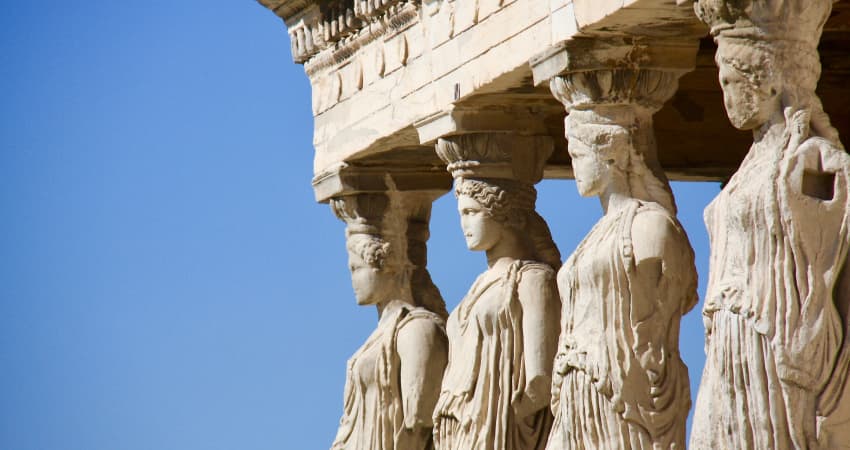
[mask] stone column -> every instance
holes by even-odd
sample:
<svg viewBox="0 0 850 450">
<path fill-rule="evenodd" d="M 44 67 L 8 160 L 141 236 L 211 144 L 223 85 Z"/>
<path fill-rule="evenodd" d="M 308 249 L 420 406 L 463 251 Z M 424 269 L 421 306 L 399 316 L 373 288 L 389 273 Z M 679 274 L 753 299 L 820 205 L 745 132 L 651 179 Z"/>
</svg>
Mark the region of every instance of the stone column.
<svg viewBox="0 0 850 450">
<path fill-rule="evenodd" d="M 697 304 L 695 259 L 684 230 L 677 220 L 673 196 L 656 155 L 652 116 L 676 91 L 678 78 L 688 69 L 687 60 L 673 58 L 697 50 L 691 43 L 642 44 L 626 40 L 576 39 L 565 43 L 558 52 L 532 62 L 537 74 L 554 68 L 559 71 L 550 81 L 551 92 L 567 109 L 565 127 L 576 183 L 581 196 L 599 196 L 605 213 L 557 274 L 563 308 L 552 400 L 555 421 L 547 448 L 553 450 L 580 448 L 685 448 L 685 421 L 690 407 L 688 372 L 679 355 L 679 319 Z M 675 50 L 667 54 L 659 46 Z"/>
<path fill-rule="evenodd" d="M 396 167 L 342 164 L 331 173 L 322 174 L 313 181 L 319 201 L 329 201 L 335 214 L 346 223 L 346 242 L 355 297 L 359 305 L 375 305 L 380 318 L 374 332 L 348 362 L 342 420 L 332 448 L 357 450 L 366 448 L 386 450 L 430 448 L 433 423 L 432 416 L 447 358 L 448 345 L 445 330 L 446 308 L 439 291 L 432 281 L 426 267 L 431 203 L 448 189 L 448 177 L 435 174 L 430 166 Z"/>
<path fill-rule="evenodd" d="M 726 448 L 846 448 L 850 443 L 850 388 L 847 380 L 850 369 L 850 272 L 847 268 L 847 254 L 850 247 L 850 191 L 850 159 L 815 93 L 821 67 L 817 48 L 825 21 L 830 16 L 833 0 L 699 0 L 695 12 L 709 25 L 718 47 L 716 57 L 728 117 L 736 128 L 753 131 L 754 142 L 743 163 L 704 213 L 711 240 L 710 274 L 704 310 L 707 358 L 699 393 L 691 441 L 693 449 Z"/>
<path fill-rule="evenodd" d="M 454 177 L 462 230 L 469 250 L 486 252 L 487 267 L 449 318 L 447 329 L 450 345 L 450 358 L 435 413 L 435 448 L 445 450 L 487 448 L 505 450 L 543 450 L 552 422 L 548 404 L 560 306 L 555 285 L 555 271 L 560 265 L 560 256 L 545 222 L 535 211 L 536 190 L 533 185 L 541 179 L 545 162 L 552 153 L 553 143 L 551 137 L 503 131 L 447 135 L 439 139 L 436 145 L 438 154 Z"/>
</svg>

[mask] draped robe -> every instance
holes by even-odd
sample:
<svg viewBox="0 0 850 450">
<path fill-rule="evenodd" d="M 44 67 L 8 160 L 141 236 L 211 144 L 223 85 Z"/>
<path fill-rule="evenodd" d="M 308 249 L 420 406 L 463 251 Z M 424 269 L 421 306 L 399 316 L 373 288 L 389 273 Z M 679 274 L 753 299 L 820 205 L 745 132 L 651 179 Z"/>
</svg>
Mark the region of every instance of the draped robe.
<svg viewBox="0 0 850 450">
<path fill-rule="evenodd" d="M 796 146 L 791 138 L 778 150 L 763 142 L 755 144 L 736 174 L 706 210 L 705 218 L 711 241 L 710 275 L 703 315 L 706 326 L 706 361 L 695 413 L 691 449 L 732 448 L 736 449 L 850 447 L 849 417 L 842 417 L 838 426 L 830 426 L 835 411 L 850 417 L 847 377 L 850 361 L 847 306 L 850 300 L 846 262 L 850 236 L 848 230 L 850 155 L 823 138 L 813 137 Z M 833 175 L 824 179 L 833 192 L 820 198 L 806 194 L 805 170 L 818 167 Z M 832 428 L 844 437 L 824 432 Z"/>
<path fill-rule="evenodd" d="M 517 418 L 513 407 L 522 397 L 526 382 L 523 341 L 522 317 L 523 311 L 517 288 L 523 276 L 532 272 L 542 273 L 547 285 L 541 286 L 540 295 L 552 296 L 547 301 L 557 302 L 554 283 L 554 272 L 548 265 L 527 261 L 516 261 L 508 267 L 504 274 L 493 276 L 492 269 L 479 276 L 466 296 L 450 316 L 447 325 L 449 340 L 449 361 L 435 413 L 435 441 L 437 450 L 543 450 L 552 422 L 551 413 L 545 407 L 527 417 Z"/>
<path fill-rule="evenodd" d="M 423 308 L 404 305 L 382 315 L 377 327 L 364 344 L 348 361 L 343 413 L 336 438 L 332 445 L 331 450 L 428 450 L 434 447 L 429 433 L 408 433 L 405 429 L 403 402 L 405 394 L 400 387 L 401 362 L 397 350 L 397 339 L 400 330 L 412 321 L 419 320 L 430 321 L 444 333 L 444 320 L 437 315 Z"/>
<path fill-rule="evenodd" d="M 690 403 L 688 372 L 678 353 L 679 323 L 681 316 L 693 307 L 697 301 L 694 256 L 685 233 L 673 215 L 656 203 L 632 200 L 626 207 L 606 215 L 598 222 L 558 272 L 558 285 L 563 304 L 560 341 L 553 382 L 553 409 L 555 419 L 547 450 L 583 449 L 684 449 L 685 423 Z M 666 237 L 679 250 L 662 261 L 662 275 L 653 289 L 641 292 L 645 280 L 637 280 L 632 241 L 641 237 L 631 235 L 634 216 L 650 211 L 666 216 L 675 235 Z"/>
</svg>

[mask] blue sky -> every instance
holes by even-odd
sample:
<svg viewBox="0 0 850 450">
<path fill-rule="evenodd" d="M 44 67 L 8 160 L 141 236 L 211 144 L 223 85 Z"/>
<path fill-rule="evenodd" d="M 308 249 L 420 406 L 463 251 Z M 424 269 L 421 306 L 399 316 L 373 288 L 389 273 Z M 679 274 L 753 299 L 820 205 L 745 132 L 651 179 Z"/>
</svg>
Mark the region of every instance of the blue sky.
<svg viewBox="0 0 850 450">
<path fill-rule="evenodd" d="M 310 88 L 301 67 L 291 62 L 288 38 L 282 21 L 253 1 L 177 1 L 125 2 L 90 0 L 86 2 L 8 2 L 0 19 L 0 384 L 0 448 L 12 450 L 327 449 L 341 413 L 345 362 L 375 326 L 376 311 L 355 305 L 348 274 L 342 223 L 313 199 Z M 453 198 L 447 194 L 435 203 L 429 252 L 431 271 L 451 310 L 485 266 L 484 255 L 465 250 Z M 571 181 L 544 181 L 539 187 L 539 204 L 565 259 L 602 213 L 597 200 L 579 198 Z M 696 249 L 702 295 L 707 273 L 707 245 L 701 210 L 719 190 L 716 183 L 676 183 L 680 215 Z M 703 359 L 703 331 L 698 308 L 682 321 L 682 352 L 690 369 L 695 394 Z"/>
</svg>

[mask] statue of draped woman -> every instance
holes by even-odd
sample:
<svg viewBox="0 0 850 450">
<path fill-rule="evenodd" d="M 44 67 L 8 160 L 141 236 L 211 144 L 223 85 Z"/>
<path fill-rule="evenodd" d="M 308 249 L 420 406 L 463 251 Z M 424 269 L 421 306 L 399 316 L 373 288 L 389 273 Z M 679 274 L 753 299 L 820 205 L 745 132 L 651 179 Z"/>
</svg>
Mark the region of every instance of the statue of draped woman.
<svg viewBox="0 0 850 450">
<path fill-rule="evenodd" d="M 353 286 L 358 305 L 376 305 L 379 317 L 378 326 L 347 363 L 343 415 L 331 450 L 432 450 L 432 414 L 439 392 L 440 382 L 447 358 L 447 339 L 445 333 L 446 309 L 439 292 L 425 269 L 424 243 L 427 239 L 427 214 L 424 222 L 391 216 L 391 209 L 402 210 L 400 204 L 392 208 L 388 196 L 379 194 L 361 194 L 331 200 L 332 208 L 347 224 L 347 246 Z M 430 211 L 430 201 L 420 211 Z"/>
<path fill-rule="evenodd" d="M 850 159 L 814 91 L 821 71 L 817 47 L 823 25 L 831 11 L 832 0 L 784 0 L 752 1 L 700 0 L 695 10 L 710 27 L 718 46 L 716 57 L 727 113 L 732 124 L 739 129 L 753 130 L 754 142 L 741 166 L 704 212 L 711 243 L 710 274 L 703 314 L 706 327 L 706 361 L 695 414 L 690 448 L 783 449 L 850 448 L 850 390 L 847 379 L 850 368 L 850 272 L 847 268 L 850 227 Z"/>
<path fill-rule="evenodd" d="M 564 82 L 580 86 L 608 85 L 613 91 L 628 86 L 664 86 L 657 78 L 667 76 L 653 71 L 581 73 L 553 79 L 551 88 L 569 108 L 566 127 L 575 180 L 580 196 L 599 196 L 604 214 L 560 269 L 557 279 L 562 305 L 560 337 L 553 375 L 552 406 L 555 419 L 547 450 L 588 449 L 684 449 L 687 417 L 690 404 L 688 371 L 679 354 L 679 326 L 681 317 L 697 304 L 697 277 L 693 252 L 685 232 L 675 216 L 675 205 L 669 187 L 649 167 L 643 155 L 655 155 L 651 111 L 632 103 L 581 104 L 573 98 Z"/>
<path fill-rule="evenodd" d="M 532 450 L 544 448 L 553 417 L 547 408 L 558 321 L 559 305 L 555 283 L 555 271 L 561 260 L 544 221 L 534 210 L 536 191 L 528 178 L 476 178 L 471 176 L 487 174 L 488 158 L 509 162 L 514 146 L 532 155 L 541 150 L 551 152 L 551 143 L 535 149 L 525 147 L 529 139 L 483 135 L 458 137 L 451 141 L 440 140 L 438 151 L 456 177 L 455 188 L 464 236 L 469 250 L 486 252 L 488 268 L 478 278 L 448 319 L 449 359 L 434 417 L 435 447 L 440 450 Z M 542 173 L 543 157 L 534 171 Z"/>
</svg>

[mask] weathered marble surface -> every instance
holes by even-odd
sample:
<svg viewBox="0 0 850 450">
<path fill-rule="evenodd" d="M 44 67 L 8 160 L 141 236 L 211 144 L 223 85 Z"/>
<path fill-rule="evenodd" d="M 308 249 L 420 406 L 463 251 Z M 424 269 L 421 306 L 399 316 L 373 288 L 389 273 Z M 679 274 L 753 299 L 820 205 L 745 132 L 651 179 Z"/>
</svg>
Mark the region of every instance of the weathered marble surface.
<svg viewBox="0 0 850 450">
<path fill-rule="evenodd" d="M 545 89 L 532 86 L 529 61 L 552 46 L 577 36 L 616 35 L 636 35 L 658 40 L 667 36 L 703 36 L 706 30 L 693 13 L 691 6 L 667 0 L 462 0 L 380 1 L 381 7 L 361 8 L 365 0 L 260 0 L 286 22 L 296 62 L 304 65 L 313 93 L 315 174 L 320 175 L 340 161 L 352 161 L 433 142 L 422 140 L 416 131 L 417 123 L 450 110 L 490 98 L 500 105 L 542 107 L 558 106 Z M 550 176 L 569 177 L 564 168 L 567 159 L 562 130 L 552 130 L 551 135 L 559 140 L 560 161 L 550 163 Z M 562 124 L 563 110 L 544 119 Z"/>
<path fill-rule="evenodd" d="M 695 449 L 726 448 L 850 448 L 850 390 L 847 382 L 850 359 L 850 314 L 850 271 L 846 270 L 850 235 L 850 159 L 814 92 L 821 71 L 816 47 L 833 0 L 782 0 L 752 1 L 700 0 L 696 11 L 711 27 L 718 46 L 717 61 L 729 119 L 738 129 L 753 130 L 754 142 L 741 167 L 706 210 L 705 217 L 711 240 L 710 278 L 704 310 L 707 359 L 696 407 L 691 447 Z"/>
<path fill-rule="evenodd" d="M 431 156 L 434 135 L 425 139 L 417 133 L 418 123 L 452 110 L 484 102 L 501 107 L 552 109 L 557 103 L 540 83 L 556 75 L 559 69 L 540 80 L 532 67 L 539 55 L 559 51 L 562 45 L 576 39 L 632 39 L 637 54 L 649 47 L 697 70 L 683 78 L 680 91 L 659 113 L 656 132 L 660 146 L 659 158 L 670 179 L 725 181 L 739 165 L 749 143 L 746 134 L 736 131 L 724 117 L 713 59 L 715 47 L 705 36 L 708 30 L 693 13 L 693 0 L 379 0 L 258 0 L 285 21 L 295 61 L 304 65 L 313 95 L 315 175 L 321 176 L 337 164 L 403 153 L 410 159 Z M 818 88 L 826 94 L 824 104 L 840 131 L 850 130 L 850 110 L 843 99 L 850 98 L 848 55 L 850 51 L 850 0 L 840 0 L 828 22 L 822 50 L 826 75 Z M 561 126 L 549 130 L 556 143 L 556 150 L 546 169 L 546 178 L 571 178 L 569 160 Z M 697 61 L 664 42 L 688 39 L 700 47 Z M 545 114 L 544 122 L 557 125 L 563 121 L 563 110 Z M 611 67 L 623 67 L 628 64 L 622 55 L 611 55 L 606 64 Z M 269 86 L 271 90 L 290 88 L 286 86 Z"/>
<path fill-rule="evenodd" d="M 577 187 L 581 196 L 599 196 L 605 213 L 558 272 L 558 286 L 563 305 L 559 344 L 555 365 L 552 405 L 556 420 L 546 449 L 557 450 L 592 448 L 609 449 L 680 449 L 685 447 L 685 422 L 690 405 L 688 372 L 679 355 L 679 325 L 681 317 L 697 304 L 695 260 L 687 236 L 675 216 L 676 210 L 672 194 L 656 161 L 651 117 L 674 92 L 680 72 L 655 69 L 577 70 L 552 79 L 552 93 L 563 102 L 568 112 L 566 127 Z"/>
<path fill-rule="evenodd" d="M 335 213 L 346 222 L 347 247 L 353 286 L 358 305 L 376 305 L 380 319 L 375 330 L 363 345 L 350 359 L 347 366 L 343 414 L 338 432 L 331 448 L 337 450 L 423 450 L 432 448 L 432 416 L 447 358 L 447 343 L 445 331 L 445 305 L 439 292 L 425 272 L 423 249 L 415 244 L 427 241 L 427 217 L 430 210 L 430 199 L 416 194 L 402 194 L 396 192 L 383 194 L 358 194 L 334 198 L 331 203 Z"/>
<path fill-rule="evenodd" d="M 831 75 L 825 84 L 837 95 L 825 99 L 840 130 L 850 129 L 847 53 L 848 0 L 828 19 L 832 0 L 699 0 L 695 13 L 689 0 L 259 0 L 287 22 L 295 61 L 304 65 L 313 93 L 316 199 L 331 202 L 347 224 L 352 280 L 359 303 L 378 305 L 380 320 L 374 333 L 350 361 L 344 413 L 334 449 L 429 448 L 432 436 L 439 448 L 542 448 L 552 427 L 549 448 L 682 448 L 689 396 L 686 370 L 678 355 L 678 318 L 694 305 L 693 253 L 678 222 L 666 178 L 726 180 L 740 161 L 750 138 L 733 130 L 721 111 L 711 43 L 697 14 L 712 28 L 727 115 L 736 128 L 753 131 L 754 142 L 742 166 L 705 213 L 712 241 L 711 272 L 705 308 L 707 363 L 699 394 L 691 448 L 850 448 L 850 271 L 847 267 L 850 160 L 814 91 L 820 72 L 817 45 L 825 21 L 832 23 L 832 42 L 822 47 Z M 425 267 L 429 203 L 447 188 L 446 164 L 453 176 L 468 247 L 488 253 L 488 266 L 443 329 L 444 307 Z M 545 223 L 534 211 L 534 187 L 545 172 L 547 178 L 576 177 L 581 194 L 601 197 L 606 214 L 560 271 L 556 287 L 553 272 L 560 262 Z M 560 346 L 557 340 L 558 290 L 563 301 Z M 545 406 L 551 399 L 556 422 Z"/>
<path fill-rule="evenodd" d="M 540 179 L 544 162 L 552 146 L 527 147 L 528 137 L 481 134 L 448 138 L 438 143 L 438 152 L 456 177 L 455 188 L 463 231 L 469 250 L 486 252 L 488 268 L 478 278 L 449 318 L 447 328 L 450 343 L 449 360 L 434 416 L 436 448 L 442 450 L 486 449 L 499 450 L 543 450 L 553 419 L 547 407 L 557 331 L 559 305 L 554 277 L 561 258 L 544 221 L 534 210 L 536 195 L 533 184 Z M 522 152 L 528 158 L 515 158 Z"/>
</svg>

